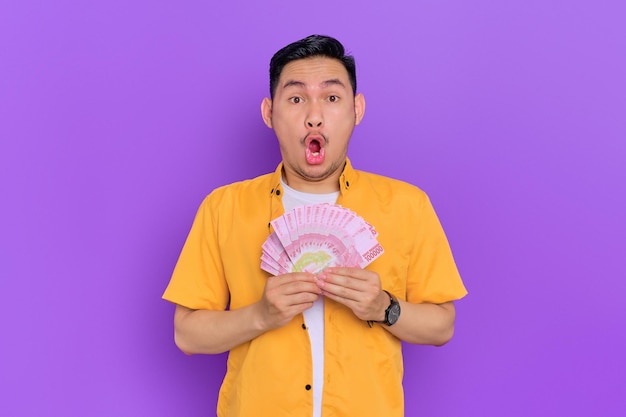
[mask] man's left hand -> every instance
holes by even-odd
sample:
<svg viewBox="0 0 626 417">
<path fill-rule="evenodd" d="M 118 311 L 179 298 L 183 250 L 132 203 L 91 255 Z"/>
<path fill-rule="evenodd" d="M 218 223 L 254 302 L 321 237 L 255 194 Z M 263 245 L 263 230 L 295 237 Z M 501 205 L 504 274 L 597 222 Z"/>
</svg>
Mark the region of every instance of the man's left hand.
<svg viewBox="0 0 626 417">
<path fill-rule="evenodd" d="M 336 267 L 326 268 L 326 269 L 317 275 L 317 284 L 323 292 L 324 296 L 342 304 L 350 308 L 359 319 L 364 320 L 380 321 L 384 320 L 384 313 L 389 303 L 389 297 L 382 291 L 380 277 L 376 272 L 358 268 Z"/>
</svg>

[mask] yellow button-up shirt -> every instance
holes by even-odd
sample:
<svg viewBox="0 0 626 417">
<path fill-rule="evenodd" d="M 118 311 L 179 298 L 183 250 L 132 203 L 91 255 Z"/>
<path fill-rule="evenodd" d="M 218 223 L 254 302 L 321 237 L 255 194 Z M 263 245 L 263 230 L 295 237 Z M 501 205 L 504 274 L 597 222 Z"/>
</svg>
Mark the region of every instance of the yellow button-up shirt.
<svg viewBox="0 0 626 417">
<path fill-rule="evenodd" d="M 283 214 L 281 178 L 282 164 L 272 173 L 216 189 L 202 202 L 163 298 L 191 309 L 232 310 L 257 302 L 261 298 L 268 273 L 260 269 L 261 246 L 271 232 L 270 221 Z M 379 273 L 383 288 L 400 298 L 415 303 L 442 303 L 462 298 L 466 292 L 457 270 L 444 232 L 426 194 L 408 183 L 353 169 L 347 160 L 340 181 L 340 193 L 337 204 L 351 209 L 376 228 L 384 253 L 366 268 Z M 325 360 L 322 412 L 323 417 L 340 417 L 373 416 L 400 417 L 404 415 L 403 368 L 400 340 L 377 324 L 371 328 L 343 305 L 326 298 L 324 312 L 324 350 Z M 313 408 L 311 348 L 303 317 L 299 315 L 283 327 L 269 331 L 231 350 L 228 357 L 227 372 L 220 391 L 217 413 L 219 417 L 280 416 L 311 416 Z"/>
</svg>

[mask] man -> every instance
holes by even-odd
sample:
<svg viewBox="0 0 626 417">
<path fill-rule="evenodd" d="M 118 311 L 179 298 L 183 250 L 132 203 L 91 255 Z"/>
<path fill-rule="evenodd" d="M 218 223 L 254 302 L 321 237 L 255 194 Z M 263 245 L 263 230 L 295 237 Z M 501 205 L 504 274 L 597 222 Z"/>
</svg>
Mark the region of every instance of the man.
<svg viewBox="0 0 626 417">
<path fill-rule="evenodd" d="M 365 113 L 365 98 L 356 91 L 355 63 L 336 39 L 315 35 L 286 46 L 275 54 L 270 63 L 270 97 L 263 100 L 261 107 L 263 121 L 277 134 L 282 160 L 274 173 L 218 188 L 205 199 L 199 210 L 164 297 L 175 304 L 175 340 L 180 349 L 188 354 L 229 352 L 227 373 L 220 391 L 217 415 L 222 416 L 404 416 L 401 341 L 418 344 L 443 345 L 452 338 L 455 315 L 453 301 L 466 295 L 443 231 L 426 194 L 407 183 L 354 169 L 346 156 L 351 133 Z M 294 207 L 323 202 L 332 203 L 351 209 L 376 228 L 384 253 L 365 268 L 330 267 L 317 274 L 296 272 L 273 276 L 260 269 L 261 246 L 273 229 L 269 223 Z"/>
</svg>

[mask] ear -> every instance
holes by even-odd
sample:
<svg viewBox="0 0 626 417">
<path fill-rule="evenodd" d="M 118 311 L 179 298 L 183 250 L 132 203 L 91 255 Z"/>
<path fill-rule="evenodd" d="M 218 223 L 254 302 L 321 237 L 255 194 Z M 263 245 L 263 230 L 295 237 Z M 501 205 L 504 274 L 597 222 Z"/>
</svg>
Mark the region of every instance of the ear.
<svg viewBox="0 0 626 417">
<path fill-rule="evenodd" d="M 359 125 L 364 116 L 365 110 L 366 105 L 364 96 L 360 93 L 355 96 L 355 125 Z"/>
<path fill-rule="evenodd" d="M 271 99 L 266 97 L 267 98 L 264 98 L 261 104 L 261 112 L 263 120 L 267 127 L 272 128 L 272 103 Z"/>
</svg>

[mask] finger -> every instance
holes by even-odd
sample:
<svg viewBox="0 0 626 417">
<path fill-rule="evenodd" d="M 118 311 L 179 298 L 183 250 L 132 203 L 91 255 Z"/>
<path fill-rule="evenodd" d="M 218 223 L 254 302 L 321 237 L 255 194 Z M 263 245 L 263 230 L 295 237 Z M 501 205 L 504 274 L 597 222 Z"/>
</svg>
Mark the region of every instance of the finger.
<svg viewBox="0 0 626 417">
<path fill-rule="evenodd" d="M 293 282 L 315 282 L 316 278 L 314 274 L 308 273 L 299 272 L 295 273 L 289 273 L 268 278 L 273 279 L 281 283 L 281 284 L 285 284 Z"/>
<path fill-rule="evenodd" d="M 265 297 L 270 304 L 275 306 L 280 309 L 290 306 L 315 302 L 323 292 L 319 287 L 315 286 L 304 291 L 268 291 Z"/>
<path fill-rule="evenodd" d="M 326 281 L 322 280 L 318 285 L 319 285 L 324 295 L 326 296 L 330 295 L 344 300 L 349 300 L 357 302 L 363 298 L 363 292 L 358 289 L 348 287 L 348 286 L 336 284 L 330 281 Z"/>
<path fill-rule="evenodd" d="M 322 273 L 335 275 L 349 277 L 360 280 L 366 280 L 371 279 L 372 271 L 365 270 L 360 268 L 340 267 L 330 267 L 323 270 Z"/>
<path fill-rule="evenodd" d="M 330 284 L 358 291 L 365 291 L 368 286 L 368 281 L 363 280 L 347 275 L 340 275 L 332 273 L 326 273 L 324 272 L 318 275 L 318 280 L 317 284 L 323 289 L 325 284 Z"/>
<path fill-rule="evenodd" d="M 319 295 L 310 293 L 303 293 L 287 296 L 285 296 L 278 301 L 277 299 L 277 307 L 282 309 L 301 308 L 297 306 L 302 306 L 302 308 L 308 308 L 313 305 L 313 303 L 319 299 Z"/>
<path fill-rule="evenodd" d="M 303 291 L 307 288 L 316 292 L 314 288 L 316 285 L 317 279 L 313 274 L 305 273 L 291 273 L 268 278 L 266 285 L 271 288 L 276 288 L 289 289 L 290 292 L 294 292 Z"/>
<path fill-rule="evenodd" d="M 317 282 L 292 282 L 284 284 L 280 287 L 280 291 L 285 295 L 296 295 L 302 293 L 320 294 L 321 290 Z"/>
<path fill-rule="evenodd" d="M 269 303 L 276 306 L 277 308 L 282 309 L 295 305 L 311 303 L 315 302 L 318 298 L 322 291 L 316 283 L 312 282 L 294 281 L 277 279 L 267 285 L 265 289 L 265 296 Z"/>
</svg>

